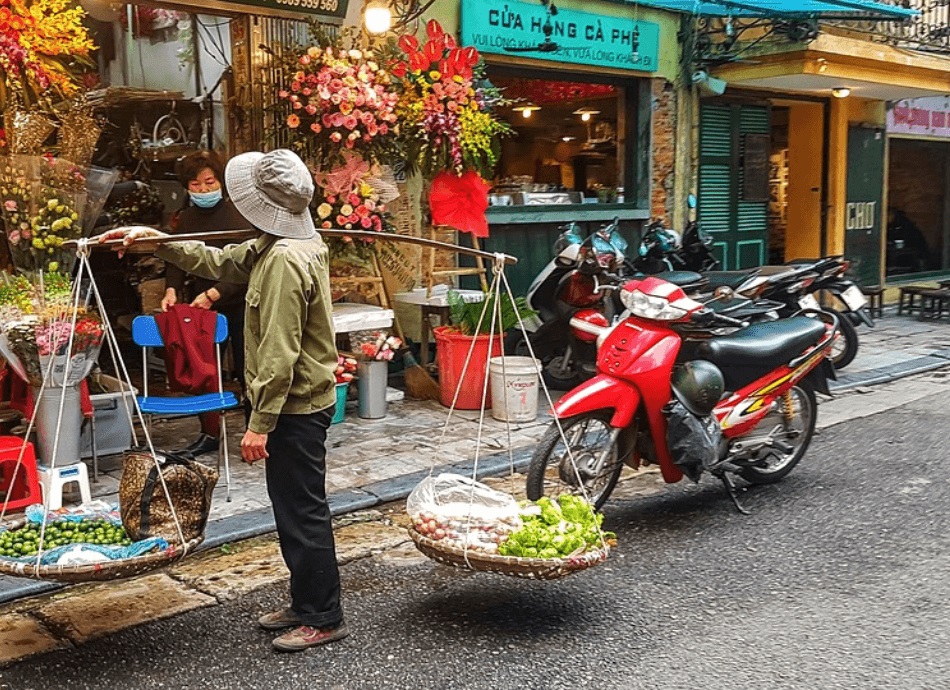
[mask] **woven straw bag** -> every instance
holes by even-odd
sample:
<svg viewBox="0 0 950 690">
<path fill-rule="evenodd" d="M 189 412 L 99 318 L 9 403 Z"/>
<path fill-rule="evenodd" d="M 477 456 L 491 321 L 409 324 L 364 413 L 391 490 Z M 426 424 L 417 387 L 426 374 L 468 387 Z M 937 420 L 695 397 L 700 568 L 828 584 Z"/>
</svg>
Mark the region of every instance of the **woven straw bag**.
<svg viewBox="0 0 950 690">
<path fill-rule="evenodd" d="M 155 460 L 147 450 L 134 449 L 125 453 L 119 492 L 120 509 L 123 525 L 131 539 L 138 540 L 150 537 L 162 537 L 171 542 L 179 542 L 180 538 L 175 519 L 176 514 L 184 539 L 188 541 L 202 536 L 209 516 L 213 490 L 218 478 L 218 471 L 197 462 L 188 455 L 165 453 L 158 453 L 162 476 L 174 507 L 173 513 L 158 473 Z"/>
</svg>

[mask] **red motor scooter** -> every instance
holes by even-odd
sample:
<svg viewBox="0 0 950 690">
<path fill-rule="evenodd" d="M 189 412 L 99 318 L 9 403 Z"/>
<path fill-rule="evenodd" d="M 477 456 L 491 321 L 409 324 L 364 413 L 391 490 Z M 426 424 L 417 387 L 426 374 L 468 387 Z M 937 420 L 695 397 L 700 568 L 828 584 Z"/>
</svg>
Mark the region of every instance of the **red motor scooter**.
<svg viewBox="0 0 950 690">
<path fill-rule="evenodd" d="M 837 326 L 836 316 L 820 310 L 808 310 L 784 320 L 747 325 L 690 298 L 676 285 L 652 277 L 625 284 L 620 298 L 631 314 L 617 325 L 599 332 L 598 375 L 565 394 L 555 406 L 556 420 L 541 441 L 531 461 L 527 479 L 527 495 L 531 500 L 564 492 L 584 493 L 599 508 L 606 501 L 618 480 L 624 465 L 658 464 L 665 482 L 675 483 L 687 475 L 696 481 L 704 470 L 721 479 L 740 512 L 746 512 L 738 499 L 733 477 L 737 475 L 754 484 L 774 483 L 789 473 L 805 454 L 814 433 L 817 409 L 816 391 L 828 394 L 827 380 L 836 378 L 829 357 Z M 690 361 L 680 361 L 684 333 L 695 338 L 699 326 L 713 328 L 723 325 L 746 326 L 728 335 L 708 338 L 688 349 Z"/>
</svg>

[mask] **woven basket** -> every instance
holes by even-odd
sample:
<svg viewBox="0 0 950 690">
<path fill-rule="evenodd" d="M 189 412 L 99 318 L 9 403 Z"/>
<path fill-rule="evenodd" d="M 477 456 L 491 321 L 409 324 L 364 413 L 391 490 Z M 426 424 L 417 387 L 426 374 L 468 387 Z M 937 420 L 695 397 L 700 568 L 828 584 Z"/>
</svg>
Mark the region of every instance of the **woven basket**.
<svg viewBox="0 0 950 690">
<path fill-rule="evenodd" d="M 418 549 L 425 555 L 439 563 L 455 567 L 479 571 L 489 572 L 527 579 L 548 580 L 558 579 L 601 563 L 605 561 L 610 550 L 606 547 L 591 549 L 579 555 L 555 559 L 526 558 L 483 553 L 447 545 L 443 541 L 430 539 L 409 527 L 409 534 Z"/>
<path fill-rule="evenodd" d="M 203 536 L 189 541 L 183 545 L 172 544 L 164 551 L 148 553 L 137 557 L 91 564 L 67 566 L 63 565 L 37 565 L 33 562 L 20 562 L 0 557 L 0 574 L 54 582 L 77 583 L 114 580 L 131 577 L 169 565 L 179 560 L 196 549 L 204 540 Z M 4 525 L 5 529 L 17 529 L 25 524 L 24 519 L 9 525 Z"/>
</svg>

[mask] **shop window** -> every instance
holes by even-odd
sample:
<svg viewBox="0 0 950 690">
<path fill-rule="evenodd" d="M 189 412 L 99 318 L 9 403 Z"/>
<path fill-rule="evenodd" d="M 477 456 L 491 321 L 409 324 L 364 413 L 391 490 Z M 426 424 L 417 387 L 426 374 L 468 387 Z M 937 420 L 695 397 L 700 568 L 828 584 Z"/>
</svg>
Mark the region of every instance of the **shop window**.
<svg viewBox="0 0 950 690">
<path fill-rule="evenodd" d="M 510 76 L 503 71 L 489 69 L 489 79 L 513 103 L 501 113 L 517 134 L 504 141 L 490 201 L 495 206 L 570 204 L 619 204 L 633 199 L 625 193 L 634 186 L 624 168 L 624 145 L 633 120 L 622 106 L 627 90 L 621 85 Z"/>
<path fill-rule="evenodd" d="M 945 142 L 891 138 L 890 143 L 888 189 L 888 217 L 886 243 L 886 276 L 895 277 L 950 269 L 950 209 L 947 196 L 950 180 L 948 176 L 948 162 L 950 158 L 950 143 Z"/>
</svg>

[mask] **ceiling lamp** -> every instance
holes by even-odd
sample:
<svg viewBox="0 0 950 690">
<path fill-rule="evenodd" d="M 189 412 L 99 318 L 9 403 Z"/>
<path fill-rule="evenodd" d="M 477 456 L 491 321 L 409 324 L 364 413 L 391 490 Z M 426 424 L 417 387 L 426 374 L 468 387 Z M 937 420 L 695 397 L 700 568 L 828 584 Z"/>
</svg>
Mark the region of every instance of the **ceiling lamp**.
<svg viewBox="0 0 950 690">
<path fill-rule="evenodd" d="M 572 113 L 580 116 L 582 121 L 587 122 L 591 120 L 593 115 L 600 114 L 601 111 L 595 109 L 589 108 L 579 108 Z"/>
<path fill-rule="evenodd" d="M 832 95 L 836 98 L 846 98 L 850 96 L 851 92 L 850 88 L 846 87 L 837 87 L 832 89 Z"/>
<path fill-rule="evenodd" d="M 523 118 L 527 119 L 531 117 L 533 112 L 541 110 L 540 106 L 532 104 L 528 104 L 526 105 L 522 105 L 516 106 L 516 109 L 520 111 L 523 117 Z"/>
<path fill-rule="evenodd" d="M 364 16 L 364 24 L 366 29 L 370 34 L 379 35 L 387 33 L 390 29 L 392 25 L 392 11 L 387 2 L 380 0 L 374 0 L 366 5 Z"/>
</svg>

